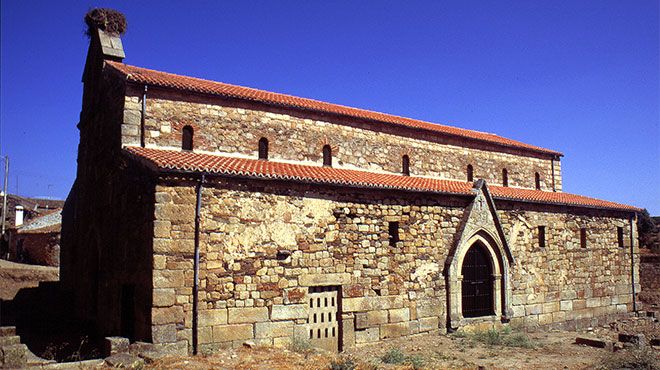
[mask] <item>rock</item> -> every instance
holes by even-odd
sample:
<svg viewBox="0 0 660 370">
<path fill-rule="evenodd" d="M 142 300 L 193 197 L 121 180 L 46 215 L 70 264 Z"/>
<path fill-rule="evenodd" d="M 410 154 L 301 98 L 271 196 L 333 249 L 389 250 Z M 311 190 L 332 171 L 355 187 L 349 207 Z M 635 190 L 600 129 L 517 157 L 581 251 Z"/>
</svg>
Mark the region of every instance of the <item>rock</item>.
<svg viewBox="0 0 660 370">
<path fill-rule="evenodd" d="M 129 348 L 130 342 L 128 338 L 120 337 L 108 337 L 104 338 L 103 349 L 103 355 L 107 357 L 119 353 L 129 353 Z"/>
<path fill-rule="evenodd" d="M 137 356 L 126 353 L 118 353 L 106 358 L 105 359 L 105 363 L 110 366 L 115 368 L 119 368 L 140 369 L 145 365 L 145 361 L 141 358 Z"/>
<path fill-rule="evenodd" d="M 253 341 L 246 341 L 243 343 L 243 347 L 249 348 L 252 349 L 256 347 L 256 343 Z"/>
<path fill-rule="evenodd" d="M 27 347 L 23 344 L 14 344 L 0 347 L 0 367 L 5 368 L 19 368 L 25 366 L 26 362 L 26 357 Z"/>
</svg>

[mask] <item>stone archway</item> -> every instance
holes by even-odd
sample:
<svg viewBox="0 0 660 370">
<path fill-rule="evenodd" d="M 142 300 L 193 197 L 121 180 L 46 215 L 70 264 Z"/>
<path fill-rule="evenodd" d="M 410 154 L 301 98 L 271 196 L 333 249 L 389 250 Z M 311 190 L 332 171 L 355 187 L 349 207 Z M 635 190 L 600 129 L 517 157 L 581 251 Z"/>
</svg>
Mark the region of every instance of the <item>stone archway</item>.
<svg viewBox="0 0 660 370">
<path fill-rule="evenodd" d="M 449 315 L 450 327 L 455 328 L 462 326 L 465 322 L 466 317 L 463 310 L 463 267 L 466 256 L 469 250 L 477 246 L 483 250 L 490 264 L 491 274 L 490 285 L 491 283 L 492 314 L 487 316 L 479 315 L 483 319 L 499 320 L 506 316 L 507 309 L 509 305 L 508 293 L 508 264 L 506 260 L 503 256 L 494 239 L 486 230 L 480 230 L 473 235 L 461 244 L 455 254 L 449 270 Z"/>
</svg>

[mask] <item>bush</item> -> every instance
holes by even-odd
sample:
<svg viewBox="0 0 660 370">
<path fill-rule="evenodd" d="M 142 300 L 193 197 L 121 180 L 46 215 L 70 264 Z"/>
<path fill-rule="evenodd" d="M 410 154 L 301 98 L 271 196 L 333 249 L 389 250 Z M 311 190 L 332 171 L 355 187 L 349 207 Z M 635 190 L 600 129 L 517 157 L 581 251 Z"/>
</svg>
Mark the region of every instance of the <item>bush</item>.
<svg viewBox="0 0 660 370">
<path fill-rule="evenodd" d="M 405 354 L 399 349 L 397 348 L 391 348 L 390 350 L 381 357 L 381 359 L 384 363 L 391 364 L 401 364 L 405 362 L 406 358 Z"/>
<path fill-rule="evenodd" d="M 398 364 L 396 365 L 405 364 L 410 364 L 415 370 L 423 368 L 424 364 L 424 360 L 422 356 L 418 355 L 407 356 L 400 349 L 396 348 L 392 348 L 382 356 L 381 359 L 382 362 L 388 364 Z"/>
<path fill-rule="evenodd" d="M 501 330 L 491 329 L 487 331 L 478 331 L 472 334 L 470 338 L 471 340 L 491 346 L 495 345 L 511 347 L 534 348 L 535 346 L 529 338 L 528 336 L 522 333 L 513 333 L 512 329 L 507 327 Z"/>
<path fill-rule="evenodd" d="M 308 353 L 312 351 L 313 347 L 310 342 L 309 339 L 302 337 L 294 336 L 290 344 L 289 345 L 289 349 L 294 352 L 299 353 Z"/>
<path fill-rule="evenodd" d="M 343 357 L 337 360 L 335 360 L 331 361 L 330 368 L 332 370 L 354 370 L 358 367 L 355 361 L 352 357 L 348 356 L 347 357 Z"/>
</svg>

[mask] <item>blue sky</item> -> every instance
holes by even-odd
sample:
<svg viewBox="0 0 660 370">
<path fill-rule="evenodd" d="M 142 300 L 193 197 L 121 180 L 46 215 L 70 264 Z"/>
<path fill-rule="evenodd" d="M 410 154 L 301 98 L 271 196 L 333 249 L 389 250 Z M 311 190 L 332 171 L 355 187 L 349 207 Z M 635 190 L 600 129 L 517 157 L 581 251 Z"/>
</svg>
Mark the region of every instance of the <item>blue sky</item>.
<svg viewBox="0 0 660 370">
<path fill-rule="evenodd" d="M 66 197 L 75 176 L 78 138 L 77 125 L 83 87 L 80 83 L 88 42 L 84 34 L 83 14 L 92 7 L 113 7 L 125 13 L 129 24 L 124 40 L 125 63 L 317 99 L 488 132 L 564 152 L 562 167 L 565 191 L 645 207 L 653 214 L 660 214 L 660 122 L 659 6 L 657 0 L 483 1 L 329 1 L 222 1 L 60 1 L 1 0 L 1 80 L 0 113 L 2 154 L 11 157 L 10 191 L 30 196 Z"/>
</svg>

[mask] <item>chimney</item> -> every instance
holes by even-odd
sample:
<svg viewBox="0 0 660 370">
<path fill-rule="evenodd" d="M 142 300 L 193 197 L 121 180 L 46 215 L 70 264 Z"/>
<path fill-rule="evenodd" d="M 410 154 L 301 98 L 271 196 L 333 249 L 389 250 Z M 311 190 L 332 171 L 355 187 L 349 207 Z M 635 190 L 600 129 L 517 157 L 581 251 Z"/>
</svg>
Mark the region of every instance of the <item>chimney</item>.
<svg viewBox="0 0 660 370">
<path fill-rule="evenodd" d="M 20 205 L 17 205 L 15 208 L 15 226 L 18 227 L 22 226 L 24 222 L 24 207 Z"/>
<path fill-rule="evenodd" d="M 87 25 L 87 34 L 90 39 L 90 43 L 87 56 L 83 78 L 83 82 L 87 82 L 93 80 L 96 76 L 96 72 L 102 69 L 104 60 L 110 60 L 118 62 L 122 62 L 125 57 L 123 46 L 120 36 L 125 33 L 127 25 L 125 17 L 122 13 L 113 9 L 101 8 L 96 8 L 89 11 L 84 18 Z"/>
</svg>

